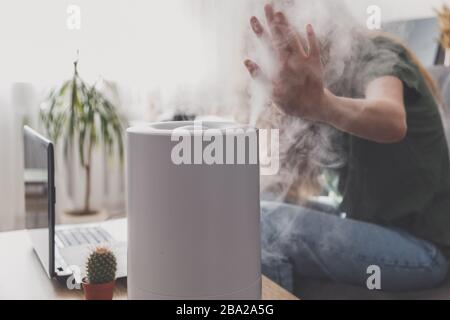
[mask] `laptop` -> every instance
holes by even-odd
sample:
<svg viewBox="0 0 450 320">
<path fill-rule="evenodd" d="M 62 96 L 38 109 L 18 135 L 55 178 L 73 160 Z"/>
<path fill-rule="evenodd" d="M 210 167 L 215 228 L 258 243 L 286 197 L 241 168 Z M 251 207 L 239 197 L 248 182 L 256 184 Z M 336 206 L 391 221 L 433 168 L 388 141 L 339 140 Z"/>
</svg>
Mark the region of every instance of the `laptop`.
<svg viewBox="0 0 450 320">
<path fill-rule="evenodd" d="M 24 162 L 25 224 L 35 252 L 49 278 L 57 278 L 66 279 L 71 276 L 75 283 L 79 284 L 86 274 L 85 269 L 86 260 L 90 252 L 97 247 L 102 246 L 109 248 L 115 253 L 118 264 L 116 278 L 126 277 L 127 273 L 126 268 L 126 219 L 120 219 L 98 223 L 71 225 L 56 225 L 55 211 L 56 197 L 54 148 L 53 143 L 26 125 L 24 131 Z"/>
</svg>

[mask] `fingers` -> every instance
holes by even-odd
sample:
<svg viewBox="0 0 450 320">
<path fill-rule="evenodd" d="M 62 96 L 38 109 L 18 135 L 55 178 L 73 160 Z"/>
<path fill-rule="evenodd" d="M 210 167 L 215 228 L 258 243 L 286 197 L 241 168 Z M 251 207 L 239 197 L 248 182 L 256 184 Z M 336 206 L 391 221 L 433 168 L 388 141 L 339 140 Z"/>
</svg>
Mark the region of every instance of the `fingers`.
<svg viewBox="0 0 450 320">
<path fill-rule="evenodd" d="M 272 41 L 271 40 L 268 33 L 265 30 L 263 26 L 259 20 L 255 17 L 250 18 L 250 23 L 253 31 L 257 36 L 267 47 L 270 51 L 273 51 Z"/>
<path fill-rule="evenodd" d="M 245 65 L 250 74 L 253 78 L 257 77 L 257 73 L 258 73 L 260 69 L 258 65 L 252 61 L 248 59 L 244 61 L 244 65 Z"/>
<path fill-rule="evenodd" d="M 268 4 L 267 4 L 264 9 L 266 17 L 266 19 L 268 23 L 272 23 L 274 19 L 274 15 L 275 13 L 273 8 L 272 5 Z"/>
<path fill-rule="evenodd" d="M 316 36 L 313 28 L 311 24 L 307 24 L 306 31 L 309 44 L 309 57 L 316 58 L 320 58 L 320 47 Z"/>
<path fill-rule="evenodd" d="M 252 78 L 256 80 L 260 81 L 264 83 L 268 83 L 269 80 L 268 79 L 266 75 L 265 75 L 257 64 L 251 60 L 248 59 L 244 61 L 244 64 L 249 72 Z"/>
<path fill-rule="evenodd" d="M 304 48 L 300 41 L 300 36 L 296 34 L 294 30 L 287 20 L 285 16 L 282 12 L 274 12 L 272 5 L 265 5 L 265 11 L 266 19 L 269 27 L 274 45 L 281 57 L 284 58 L 290 54 L 296 52 L 302 55 L 300 56 L 306 57 L 306 53 Z"/>
<path fill-rule="evenodd" d="M 297 35 L 303 50 L 303 52 L 308 52 L 308 43 L 306 39 L 299 34 L 297 32 Z"/>
<path fill-rule="evenodd" d="M 265 34 L 264 28 L 258 19 L 254 16 L 250 19 L 250 22 L 252 29 L 257 36 L 260 37 L 264 36 Z"/>
</svg>

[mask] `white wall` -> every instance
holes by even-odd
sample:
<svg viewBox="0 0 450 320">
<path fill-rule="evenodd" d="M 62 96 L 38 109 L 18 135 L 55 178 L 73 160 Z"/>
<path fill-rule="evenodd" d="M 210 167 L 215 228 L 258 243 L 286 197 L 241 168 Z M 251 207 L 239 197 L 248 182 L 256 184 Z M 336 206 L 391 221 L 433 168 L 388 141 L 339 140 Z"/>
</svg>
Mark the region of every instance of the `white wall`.
<svg viewBox="0 0 450 320">
<path fill-rule="evenodd" d="M 353 14 L 363 23 L 367 17 L 366 10 L 370 5 L 377 5 L 381 8 L 383 21 L 401 20 L 406 19 L 429 17 L 435 15 L 433 8 L 439 8 L 444 3 L 450 5 L 450 0 L 345 0 Z"/>
<path fill-rule="evenodd" d="M 192 71 L 194 64 L 201 65 L 203 51 L 195 49 L 200 47 L 195 28 L 187 19 L 188 8 L 206 9 L 207 15 L 215 16 L 214 9 L 228 8 L 225 4 L 234 2 L 229 0 L 93 0 L 0 0 L 0 39 L 2 39 L 2 49 L 0 63 L 0 81 L 28 81 L 52 85 L 56 81 L 70 77 L 77 49 L 80 50 L 80 71 L 87 80 L 94 80 L 100 75 L 113 79 L 124 79 L 134 86 L 154 82 L 171 81 L 175 78 L 185 78 L 191 81 L 192 75 L 198 76 L 198 70 Z M 444 1 L 450 4 L 450 0 L 342 0 L 347 3 L 355 16 L 363 23 L 367 18 L 366 7 L 376 4 L 381 7 L 383 21 L 396 19 L 433 16 L 433 7 L 439 7 Z M 68 15 L 66 11 L 70 4 L 80 5 L 81 11 L 81 31 L 72 31 L 67 29 L 66 22 Z M 228 18 L 231 23 L 239 10 L 223 10 L 221 23 Z M 242 5 L 253 1 L 261 1 L 261 5 L 270 0 L 241 0 Z M 182 59 L 175 53 L 183 51 Z"/>
</svg>

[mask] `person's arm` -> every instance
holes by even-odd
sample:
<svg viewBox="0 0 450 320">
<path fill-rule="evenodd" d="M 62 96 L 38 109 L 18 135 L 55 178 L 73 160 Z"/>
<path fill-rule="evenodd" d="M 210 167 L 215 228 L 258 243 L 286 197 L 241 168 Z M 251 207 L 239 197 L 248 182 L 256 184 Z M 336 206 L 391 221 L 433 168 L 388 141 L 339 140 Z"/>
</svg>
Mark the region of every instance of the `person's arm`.
<svg viewBox="0 0 450 320">
<path fill-rule="evenodd" d="M 317 120 L 325 122 L 343 131 L 359 137 L 374 141 L 380 143 L 393 143 L 401 141 L 405 137 L 407 129 L 406 118 L 403 95 L 403 83 L 398 78 L 391 76 L 386 76 L 374 80 L 370 82 L 366 90 L 365 99 L 356 99 L 337 97 L 327 90 L 325 92 L 324 104 L 320 109 L 324 110 Z"/>
<path fill-rule="evenodd" d="M 274 12 L 273 7 L 268 4 L 265 8 L 268 33 L 256 17 L 252 17 L 251 25 L 256 35 L 268 46 L 268 50 L 273 54 L 278 71 L 273 75 L 266 75 L 256 63 L 250 60 L 245 60 L 245 65 L 254 79 L 269 84 L 272 88 L 272 99 L 286 114 L 300 117 L 305 119 L 327 123 L 345 132 L 370 140 L 381 143 L 390 143 L 397 142 L 403 139 L 406 133 L 406 115 L 403 98 L 403 84 L 400 79 L 392 76 L 380 77 L 370 82 L 367 86 L 364 99 L 355 99 L 338 97 L 334 95 L 324 87 L 323 74 L 320 52 L 320 47 L 312 26 L 308 25 L 306 30 L 307 40 L 303 38 L 293 30 L 282 12 Z"/>
</svg>

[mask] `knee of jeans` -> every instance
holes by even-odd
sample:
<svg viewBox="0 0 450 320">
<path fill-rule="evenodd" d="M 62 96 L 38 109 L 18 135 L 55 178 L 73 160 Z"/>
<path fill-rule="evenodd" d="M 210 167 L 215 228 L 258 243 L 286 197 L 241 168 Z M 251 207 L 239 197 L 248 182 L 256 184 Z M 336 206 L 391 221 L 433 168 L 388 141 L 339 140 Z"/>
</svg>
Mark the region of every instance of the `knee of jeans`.
<svg viewBox="0 0 450 320">
<path fill-rule="evenodd" d="M 432 261 L 430 273 L 431 279 L 430 279 L 432 287 L 435 287 L 439 285 L 447 278 L 448 270 L 448 262 L 446 258 L 442 255 L 440 251 L 439 250 L 433 258 L 432 256 Z"/>
<path fill-rule="evenodd" d="M 433 245 L 429 244 L 426 247 L 426 260 L 428 261 L 423 263 L 423 267 L 426 271 L 426 276 L 419 276 L 418 279 L 422 278 L 422 289 L 431 289 L 436 287 L 440 285 L 444 282 L 447 277 L 448 273 L 448 262 L 447 260 L 438 248 Z"/>
</svg>

